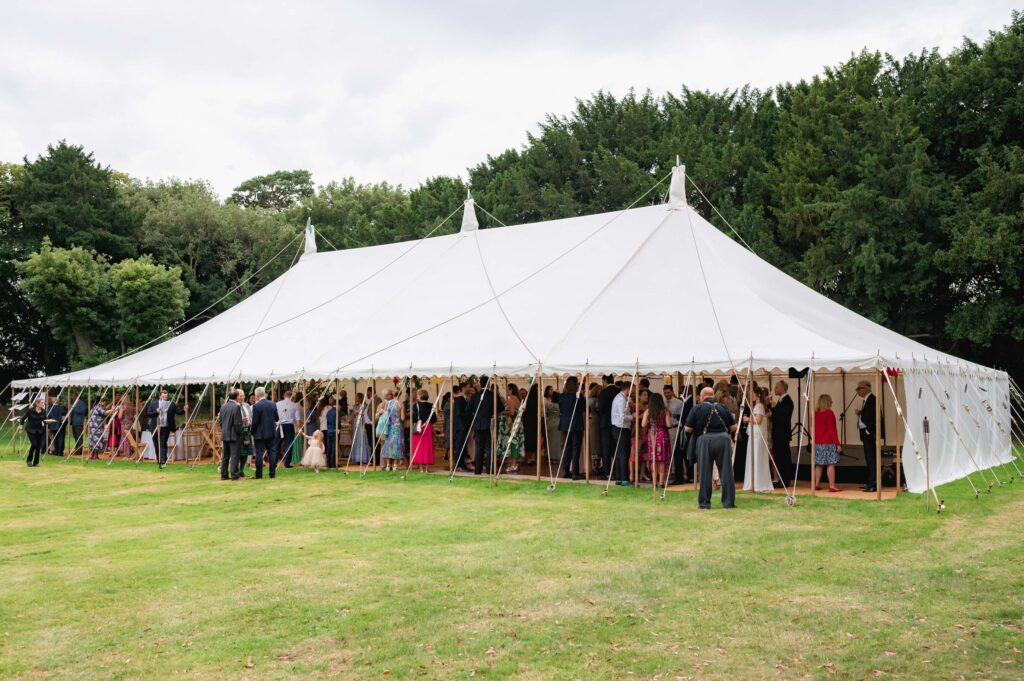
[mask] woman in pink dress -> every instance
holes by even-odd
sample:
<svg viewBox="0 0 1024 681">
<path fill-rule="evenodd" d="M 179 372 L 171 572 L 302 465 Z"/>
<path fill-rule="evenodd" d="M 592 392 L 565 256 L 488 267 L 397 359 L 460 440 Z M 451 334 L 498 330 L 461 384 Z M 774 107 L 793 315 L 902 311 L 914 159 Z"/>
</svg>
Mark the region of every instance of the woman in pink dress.
<svg viewBox="0 0 1024 681">
<path fill-rule="evenodd" d="M 429 392 L 421 389 L 418 393 L 418 401 L 412 406 L 410 427 L 411 431 L 412 465 L 418 465 L 420 472 L 429 472 L 429 466 L 435 463 L 434 449 L 433 425 L 438 419 L 429 400 Z"/>
</svg>

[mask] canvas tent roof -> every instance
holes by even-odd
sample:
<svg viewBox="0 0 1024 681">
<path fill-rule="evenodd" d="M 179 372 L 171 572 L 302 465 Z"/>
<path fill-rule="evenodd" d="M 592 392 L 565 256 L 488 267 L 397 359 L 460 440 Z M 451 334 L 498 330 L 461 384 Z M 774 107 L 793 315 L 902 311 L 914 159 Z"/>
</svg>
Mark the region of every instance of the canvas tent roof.
<svg viewBox="0 0 1024 681">
<path fill-rule="evenodd" d="M 321 253 L 306 252 L 296 265 L 249 298 L 199 326 L 159 344 L 106 364 L 62 375 L 16 381 L 15 386 L 167 384 L 310 378 L 343 378 L 409 374 L 487 374 L 512 375 L 590 371 L 594 373 L 644 371 L 731 370 L 734 366 L 772 369 L 808 366 L 853 369 L 900 365 L 910 359 L 951 362 L 986 375 L 991 371 L 941 354 L 863 318 L 784 274 L 709 224 L 678 196 L 679 172 L 670 204 L 503 228 L 476 230 L 471 200 L 462 232 L 411 242 Z"/>
</svg>

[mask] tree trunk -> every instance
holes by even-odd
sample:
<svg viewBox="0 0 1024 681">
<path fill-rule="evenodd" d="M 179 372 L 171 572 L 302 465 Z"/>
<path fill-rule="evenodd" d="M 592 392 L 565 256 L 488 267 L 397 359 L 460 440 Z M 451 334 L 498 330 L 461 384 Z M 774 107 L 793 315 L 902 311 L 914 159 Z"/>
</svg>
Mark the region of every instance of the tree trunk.
<svg viewBox="0 0 1024 681">
<path fill-rule="evenodd" d="M 96 346 L 90 337 L 86 333 L 79 329 L 74 329 L 73 332 L 76 346 L 80 355 L 84 355 L 93 351 Z"/>
</svg>

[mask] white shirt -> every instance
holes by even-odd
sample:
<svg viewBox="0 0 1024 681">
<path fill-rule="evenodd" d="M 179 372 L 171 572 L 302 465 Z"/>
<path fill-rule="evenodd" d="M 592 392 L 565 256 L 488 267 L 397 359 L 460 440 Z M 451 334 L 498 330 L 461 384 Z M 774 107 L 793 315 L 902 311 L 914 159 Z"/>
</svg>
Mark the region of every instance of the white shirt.
<svg viewBox="0 0 1024 681">
<path fill-rule="evenodd" d="M 632 422 L 633 416 L 628 413 L 628 399 L 626 394 L 620 391 L 615 397 L 612 404 L 611 413 L 611 422 L 613 426 L 620 428 L 630 428 Z"/>
<path fill-rule="evenodd" d="M 276 403 L 278 414 L 278 421 L 282 424 L 286 424 L 290 422 L 295 423 L 299 423 L 302 419 L 298 404 L 289 398 L 285 398 Z"/>
<path fill-rule="evenodd" d="M 672 427 L 678 427 L 680 418 L 684 403 L 683 400 L 677 397 L 673 397 L 668 400 L 667 407 L 671 417 Z"/>
<path fill-rule="evenodd" d="M 866 429 L 866 426 L 862 419 L 863 414 L 867 398 L 873 393 L 869 392 L 865 397 L 861 404 L 860 410 L 860 414 L 858 414 L 858 419 L 857 423 L 858 429 Z"/>
</svg>

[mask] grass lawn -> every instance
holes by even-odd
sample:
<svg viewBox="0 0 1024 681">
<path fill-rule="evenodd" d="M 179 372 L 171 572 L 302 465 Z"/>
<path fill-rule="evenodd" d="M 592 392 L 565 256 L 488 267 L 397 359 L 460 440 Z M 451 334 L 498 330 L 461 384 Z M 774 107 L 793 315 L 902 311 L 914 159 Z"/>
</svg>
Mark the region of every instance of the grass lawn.
<svg viewBox="0 0 1024 681">
<path fill-rule="evenodd" d="M 938 517 L 914 494 L 884 503 L 803 498 L 791 509 L 781 499 L 740 495 L 736 511 L 697 512 L 694 492 L 672 494 L 666 502 L 652 502 L 650 490 L 615 489 L 604 499 L 599 488 L 564 484 L 552 495 L 536 482 L 505 482 L 490 490 L 484 480 L 415 475 L 403 483 L 396 474 L 349 475 L 288 471 L 275 480 L 221 483 L 212 467 L 172 466 L 63 462 L 50 456 L 35 470 L 7 454 L 0 462 L 0 677 L 5 678 L 480 678 L 793 678 L 1022 679 L 1024 673 L 1024 485 L 1020 481 L 974 499 L 965 481 L 942 488 L 948 511 Z"/>
</svg>

